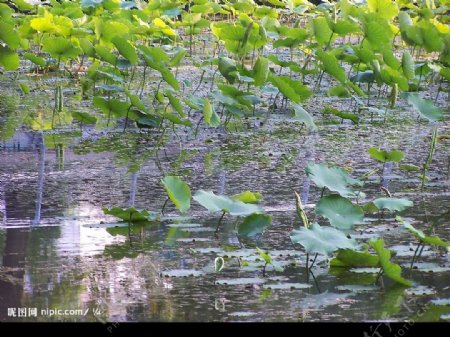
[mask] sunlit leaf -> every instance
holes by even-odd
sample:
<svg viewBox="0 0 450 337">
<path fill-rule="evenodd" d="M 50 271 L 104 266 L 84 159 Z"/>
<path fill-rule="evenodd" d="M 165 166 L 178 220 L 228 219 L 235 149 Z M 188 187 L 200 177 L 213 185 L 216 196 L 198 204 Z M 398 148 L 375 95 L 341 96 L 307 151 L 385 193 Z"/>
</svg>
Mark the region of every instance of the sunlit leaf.
<svg viewBox="0 0 450 337">
<path fill-rule="evenodd" d="M 0 45 L 0 66 L 1 66 L 6 70 L 16 70 L 19 66 L 20 62 L 19 55 L 15 52 L 9 48 Z"/>
<path fill-rule="evenodd" d="M 170 199 L 178 209 L 182 212 L 186 212 L 190 207 L 191 192 L 189 186 L 183 181 L 179 177 L 171 176 L 165 176 L 161 181 Z"/>
<path fill-rule="evenodd" d="M 379 262 L 384 273 L 388 277 L 397 282 L 406 286 L 412 286 L 412 282 L 406 279 L 401 276 L 401 267 L 397 264 L 390 262 L 391 256 L 391 252 L 384 247 L 384 239 L 378 239 L 377 241 L 373 240 L 369 241 L 369 245 L 375 250 L 379 258 Z"/>
<path fill-rule="evenodd" d="M 262 197 L 261 193 L 257 192 L 245 191 L 238 194 L 231 196 L 231 199 L 241 201 L 245 203 L 255 204 L 260 202 L 262 198 Z"/>
<path fill-rule="evenodd" d="M 368 149 L 368 152 L 372 158 L 384 163 L 387 162 L 398 162 L 404 159 L 404 154 L 402 151 L 398 150 L 392 150 L 390 151 L 377 149 L 377 148 L 372 147 Z"/>
</svg>

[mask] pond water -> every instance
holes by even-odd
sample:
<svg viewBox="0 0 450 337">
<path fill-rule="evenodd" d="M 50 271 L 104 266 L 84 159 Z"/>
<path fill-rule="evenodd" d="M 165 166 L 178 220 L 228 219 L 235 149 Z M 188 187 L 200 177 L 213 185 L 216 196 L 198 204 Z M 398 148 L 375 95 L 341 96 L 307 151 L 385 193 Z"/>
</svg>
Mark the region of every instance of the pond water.
<svg viewBox="0 0 450 337">
<path fill-rule="evenodd" d="M 381 185 L 388 189 L 393 196 L 413 200 L 414 206 L 401 214 L 423 231 L 433 225 L 437 235 L 446 240 L 450 239 L 449 200 L 449 142 L 444 139 L 438 142 L 423 192 L 418 173 L 399 169 L 398 165 L 383 165 L 370 158 L 367 149 L 372 146 L 400 149 L 405 153 L 405 162 L 421 166 L 427 157 L 434 125 L 420 122 L 403 107 L 385 124 L 378 121 L 356 125 L 334 123 L 317 113 L 318 132 L 309 133 L 298 123 L 283 115 L 275 115 L 271 118 L 255 117 L 232 126 L 236 131 L 201 129 L 197 137 L 183 130 L 166 137 L 160 150 L 156 151 L 157 136 L 151 132 L 140 133 L 132 128 L 124 132 L 84 128 L 51 132 L 33 131 L 20 127 L 23 111 L 29 109 L 38 114 L 41 102 L 36 103 L 36 96 L 19 101 L 12 95 L 3 94 L 0 112 L 0 269 L 0 321 L 334 321 L 419 320 L 436 321 L 450 313 L 449 303 L 438 305 L 431 301 L 450 298 L 450 263 L 448 250 L 426 247 L 414 269 L 410 270 L 409 265 L 417 243 L 395 220 L 392 213 L 372 214 L 350 234 L 356 238 L 383 237 L 387 247 L 396 252 L 395 262 L 403 266 L 403 275 L 415 283 L 411 288 L 400 287 L 385 277 L 382 283 L 375 283 L 378 271 L 330 269 L 325 258 L 319 256 L 310 275 L 305 270 L 306 257 L 300 246 L 294 246 L 289 237 L 291 230 L 299 226 L 293 191 L 299 192 L 309 217 L 315 218 L 313 208 L 322 193 L 304 173 L 308 162 L 324 163 L 346 168 L 353 177 L 359 177 L 375 168 L 380 170 L 365 182 L 363 202 L 382 196 Z M 159 212 L 167 198 L 159 179 L 168 174 L 182 176 L 193 191 L 202 189 L 229 196 L 247 190 L 260 192 L 263 196 L 262 207 L 274 217 L 271 227 L 257 240 L 242 240 L 235 233 L 236 217 L 226 216 L 217 239 L 213 231 L 221 214 L 209 214 L 194 201 L 188 216 L 182 217 L 169 201 L 161 221 L 142 226 L 134 225 L 129 229 L 103 213 L 102 208 L 116 206 L 142 208 Z M 267 249 L 285 270 L 280 272 L 268 266 L 264 276 L 255 246 Z M 38 316 L 10 317 L 7 308 L 38 308 Z M 48 316 L 40 310 L 46 309 L 81 310 L 78 314 Z M 219 273 L 214 273 L 214 258 L 226 255 L 225 268 Z M 310 111 L 317 112 L 324 103 L 317 99 L 309 103 Z M 439 123 L 438 134 L 449 134 L 450 123 Z"/>
</svg>

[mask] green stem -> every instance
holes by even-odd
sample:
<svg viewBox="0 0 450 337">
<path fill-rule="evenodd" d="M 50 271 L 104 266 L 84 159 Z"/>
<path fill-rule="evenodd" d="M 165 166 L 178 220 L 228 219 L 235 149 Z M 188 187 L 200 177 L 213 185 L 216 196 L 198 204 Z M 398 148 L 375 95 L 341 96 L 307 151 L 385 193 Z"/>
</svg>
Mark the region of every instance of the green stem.
<svg viewBox="0 0 450 337">
<path fill-rule="evenodd" d="M 226 213 L 224 210 L 220 218 L 216 227 L 215 234 L 215 236 L 218 236 L 218 232 L 223 219 Z"/>
</svg>

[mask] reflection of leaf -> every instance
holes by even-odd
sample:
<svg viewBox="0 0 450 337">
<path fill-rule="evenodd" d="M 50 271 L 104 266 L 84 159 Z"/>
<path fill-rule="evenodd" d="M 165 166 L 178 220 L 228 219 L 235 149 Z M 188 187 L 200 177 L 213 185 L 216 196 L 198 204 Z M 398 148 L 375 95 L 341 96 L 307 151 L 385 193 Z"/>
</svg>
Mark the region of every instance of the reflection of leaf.
<svg viewBox="0 0 450 337">
<path fill-rule="evenodd" d="M 110 235 L 115 236 L 120 235 L 124 236 L 128 236 L 130 234 L 139 234 L 145 226 L 146 226 L 152 223 L 151 222 L 144 221 L 137 223 L 135 223 L 130 225 L 126 224 L 122 226 L 118 226 L 110 227 L 106 228 L 106 230 Z"/>
<path fill-rule="evenodd" d="M 126 257 L 127 258 L 136 258 L 139 254 L 141 252 L 130 249 L 129 245 L 107 245 L 109 246 L 105 246 L 104 254 L 110 256 L 115 260 L 120 260 Z"/>
<path fill-rule="evenodd" d="M 190 237 L 191 234 L 188 232 L 179 227 L 172 227 L 168 229 L 167 235 L 164 242 L 165 245 L 172 246 L 176 243 L 177 239 L 182 238 L 186 238 Z"/>
<path fill-rule="evenodd" d="M 233 200 L 226 196 L 220 195 L 216 195 L 211 191 L 198 190 L 193 197 L 194 201 L 195 200 L 211 212 L 215 212 L 220 211 L 228 213 L 232 215 L 248 215 L 252 213 L 258 213 L 262 211 L 260 207 L 255 205 L 250 204 L 246 204 L 240 201 Z"/>
<path fill-rule="evenodd" d="M 397 282 L 406 286 L 412 286 L 412 282 L 403 278 L 401 275 L 401 267 L 397 264 L 390 262 L 391 256 L 391 252 L 384 247 L 384 239 L 378 239 L 377 241 L 373 240 L 369 241 L 370 246 L 372 246 L 377 253 L 381 267 L 385 275 Z"/>
<path fill-rule="evenodd" d="M 312 223 L 308 229 L 302 227 L 300 230 L 293 230 L 291 233 L 291 240 L 295 243 L 302 245 L 305 249 L 307 253 L 318 253 L 326 255 L 329 255 L 338 249 L 343 249 L 347 248 L 352 249 L 356 248 L 357 244 L 353 239 L 348 239 L 344 233 L 334 228 L 328 227 L 322 227 L 316 223 Z"/>
<path fill-rule="evenodd" d="M 357 205 L 354 205 L 351 201 L 346 198 L 342 197 L 338 195 L 331 195 L 322 197 L 317 205 L 316 210 L 316 214 L 321 215 L 327 218 L 332 226 L 341 229 L 350 229 L 354 224 L 361 223 L 364 217 L 364 213 L 361 207 Z"/>
<path fill-rule="evenodd" d="M 170 199 L 181 212 L 186 212 L 190 207 L 191 192 L 189 186 L 183 181 L 179 178 L 174 176 L 165 176 L 161 181 Z"/>
<path fill-rule="evenodd" d="M 243 222 L 239 225 L 238 234 L 242 236 L 252 237 L 263 232 L 266 227 L 270 226 L 272 222 L 272 218 L 270 215 L 260 214 L 251 214 L 245 218 Z"/>
</svg>

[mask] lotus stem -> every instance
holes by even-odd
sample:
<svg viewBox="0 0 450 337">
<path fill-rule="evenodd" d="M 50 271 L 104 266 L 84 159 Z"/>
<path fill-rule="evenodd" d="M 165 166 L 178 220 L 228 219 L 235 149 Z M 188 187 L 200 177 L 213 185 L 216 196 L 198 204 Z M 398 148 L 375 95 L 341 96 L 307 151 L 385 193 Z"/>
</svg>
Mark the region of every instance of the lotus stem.
<svg viewBox="0 0 450 337">
<path fill-rule="evenodd" d="M 310 271 L 312 268 L 313 267 L 318 255 L 318 253 L 316 253 L 312 263 L 310 267 L 309 268 Z"/>
<path fill-rule="evenodd" d="M 410 270 L 412 269 L 415 261 L 416 257 L 418 251 L 421 246 L 422 243 L 420 241 L 419 244 L 418 244 L 413 256 L 410 266 Z"/>
<path fill-rule="evenodd" d="M 220 218 L 216 227 L 215 234 L 215 236 L 218 236 L 218 232 L 223 219 L 226 213 L 224 210 Z"/>
<path fill-rule="evenodd" d="M 167 198 L 164 203 L 162 208 L 161 213 L 164 214 L 164 211 L 167 204 L 170 199 L 171 198 Z"/>
</svg>

